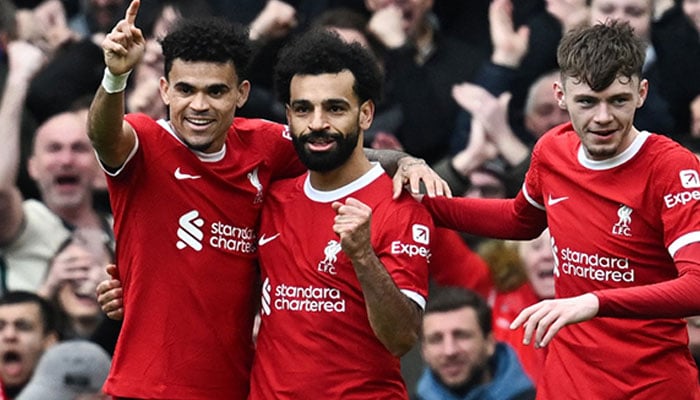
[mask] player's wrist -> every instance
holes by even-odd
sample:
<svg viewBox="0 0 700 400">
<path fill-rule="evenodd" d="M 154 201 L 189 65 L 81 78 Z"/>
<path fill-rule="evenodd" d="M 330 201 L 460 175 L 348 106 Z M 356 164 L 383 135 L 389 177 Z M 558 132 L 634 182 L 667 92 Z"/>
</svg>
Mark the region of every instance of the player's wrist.
<svg viewBox="0 0 700 400">
<path fill-rule="evenodd" d="M 101 85 L 106 92 L 110 94 L 118 93 L 123 92 L 126 88 L 127 81 L 129 76 L 132 71 L 130 70 L 122 74 L 117 75 L 113 74 L 106 66 L 101 84 Z"/>
</svg>

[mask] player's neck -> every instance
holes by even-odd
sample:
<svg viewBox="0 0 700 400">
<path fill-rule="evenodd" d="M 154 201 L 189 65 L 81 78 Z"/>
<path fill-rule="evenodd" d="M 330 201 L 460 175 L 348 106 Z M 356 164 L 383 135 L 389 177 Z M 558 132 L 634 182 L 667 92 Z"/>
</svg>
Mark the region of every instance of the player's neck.
<svg viewBox="0 0 700 400">
<path fill-rule="evenodd" d="M 372 165 L 368 159 L 361 153 L 356 152 L 348 161 L 339 167 L 333 170 L 324 172 L 310 171 L 310 183 L 313 188 L 322 191 L 329 191 L 337 189 L 350 183 L 361 177 L 371 169 Z"/>
</svg>

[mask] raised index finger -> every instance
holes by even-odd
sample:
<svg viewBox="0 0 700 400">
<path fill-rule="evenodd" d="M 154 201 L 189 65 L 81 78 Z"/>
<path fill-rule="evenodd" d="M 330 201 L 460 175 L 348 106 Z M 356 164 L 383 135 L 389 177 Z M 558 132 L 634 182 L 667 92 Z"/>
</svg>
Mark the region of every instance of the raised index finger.
<svg viewBox="0 0 700 400">
<path fill-rule="evenodd" d="M 133 0 L 130 4 L 126 12 L 125 19 L 128 24 L 133 25 L 135 24 L 135 20 L 137 15 L 140 4 L 140 0 Z"/>
</svg>

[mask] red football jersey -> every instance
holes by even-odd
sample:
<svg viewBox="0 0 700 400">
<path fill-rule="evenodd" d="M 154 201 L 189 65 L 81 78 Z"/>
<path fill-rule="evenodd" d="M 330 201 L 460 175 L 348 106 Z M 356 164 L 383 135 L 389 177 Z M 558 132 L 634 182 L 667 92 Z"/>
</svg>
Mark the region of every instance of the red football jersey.
<svg viewBox="0 0 700 400">
<path fill-rule="evenodd" d="M 359 179 L 330 193 L 313 190 L 306 177 L 275 183 L 268 194 L 261 220 L 259 245 L 262 285 L 261 323 L 251 381 L 251 400 L 296 399 L 407 399 L 407 392 L 401 376 L 399 358 L 393 356 L 376 337 L 369 324 L 363 293 L 351 262 L 341 250 L 339 238 L 332 229 L 335 212 L 331 206 L 333 201 L 343 201 L 350 195 L 372 208 L 371 241 L 376 254 L 400 290 L 423 307 L 427 294 L 429 246 L 433 228 L 432 221 L 426 210 L 405 193 L 397 201 L 391 200 L 392 182 L 377 164 L 373 169 Z"/>
<path fill-rule="evenodd" d="M 569 297 L 605 289 L 639 287 L 637 293 L 644 293 L 646 285 L 672 280 L 680 275 L 672 257 L 683 246 L 700 241 L 700 164 L 694 155 L 666 137 L 642 132 L 622 154 L 604 161 L 594 161 L 587 157 L 571 124 L 566 124 L 551 131 L 541 138 L 535 147 L 523 191 L 530 204 L 545 211 L 555 254 L 555 285 L 557 297 Z M 660 312 L 628 308 L 629 314 L 611 315 L 564 327 L 550 344 L 542 377 L 538 386 L 538 399 L 700 399 L 696 368 L 688 350 L 686 324 L 679 318 L 634 319 Z M 625 295 L 616 299 L 624 303 Z"/>
<path fill-rule="evenodd" d="M 205 154 L 189 150 L 175 135 L 167 121 L 156 122 L 143 115 L 128 115 L 126 119 L 136 130 L 138 143 L 123 168 L 108 179 L 110 197 L 115 219 L 117 265 L 124 292 L 125 315 L 105 390 L 109 394 L 121 397 L 175 399 L 245 399 L 248 393 L 249 373 L 253 355 L 252 332 L 256 270 L 256 228 L 270 179 L 292 176 L 303 171 L 284 126 L 260 120 L 236 119 L 230 129 L 223 149 L 215 154 Z"/>
</svg>

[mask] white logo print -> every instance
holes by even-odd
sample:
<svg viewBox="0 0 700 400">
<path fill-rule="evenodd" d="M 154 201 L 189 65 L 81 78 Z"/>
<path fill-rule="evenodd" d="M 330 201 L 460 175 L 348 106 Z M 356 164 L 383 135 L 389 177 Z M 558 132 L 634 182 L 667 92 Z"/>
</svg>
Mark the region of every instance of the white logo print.
<svg viewBox="0 0 700 400">
<path fill-rule="evenodd" d="M 269 237 L 265 237 L 265 234 L 261 235 L 261 236 L 259 239 L 258 244 L 259 246 L 263 246 L 273 240 L 277 238 L 280 234 L 281 233 L 278 233 L 274 235 Z"/>
<path fill-rule="evenodd" d="M 263 198 L 263 187 L 259 180 L 258 175 L 258 166 L 253 171 L 247 174 L 247 176 L 252 186 L 257 189 L 257 193 L 254 199 L 253 203 L 258 204 L 262 202 Z"/>
<path fill-rule="evenodd" d="M 553 236 L 550 237 L 550 242 L 553 256 L 554 260 L 553 264 L 554 264 L 553 272 L 554 276 L 558 277 L 560 276 L 559 269 L 559 264 L 558 249 L 556 245 L 555 240 Z"/>
<path fill-rule="evenodd" d="M 612 228 L 612 233 L 615 235 L 620 235 L 624 236 L 631 237 L 631 230 L 629 226 L 632 222 L 631 217 L 633 210 L 629 207 L 621 203 L 617 213 L 619 220 Z"/>
<path fill-rule="evenodd" d="M 324 260 L 320 261 L 317 268 L 318 272 L 326 272 L 332 275 L 336 275 L 336 269 L 334 263 L 337 262 L 337 255 L 341 250 L 341 245 L 338 241 L 334 240 L 330 240 L 324 250 L 325 257 Z"/>
<path fill-rule="evenodd" d="M 202 251 L 202 245 L 203 233 L 200 229 L 204 224 L 204 220 L 200 218 L 197 210 L 193 210 L 186 213 L 179 218 L 179 226 L 177 231 L 177 235 L 179 239 L 176 244 L 177 248 L 181 250 L 188 246 L 197 251 Z"/>
<path fill-rule="evenodd" d="M 202 177 L 198 175 L 191 175 L 180 171 L 180 167 L 179 167 L 175 170 L 174 175 L 177 180 L 194 179 L 198 179 Z"/>
<path fill-rule="evenodd" d="M 696 188 L 700 188 L 700 178 L 697 171 L 693 170 L 683 170 L 679 173 L 682 186 L 689 189 Z"/>
<path fill-rule="evenodd" d="M 268 277 L 267 276 L 263 283 L 262 288 L 261 306 L 262 310 L 261 310 L 264 315 L 270 315 L 271 313 L 271 285 Z"/>
<path fill-rule="evenodd" d="M 549 196 L 547 204 L 550 206 L 552 206 L 568 199 L 568 197 L 564 196 L 566 197 L 553 198 L 551 194 L 549 194 Z"/>
<path fill-rule="evenodd" d="M 425 244 L 429 244 L 430 238 L 430 231 L 428 227 L 424 225 L 418 224 L 414 224 L 412 227 L 412 233 L 413 239 L 416 243 Z"/>
<path fill-rule="evenodd" d="M 291 141 L 292 139 L 290 131 L 288 125 L 285 125 L 284 129 L 282 133 L 282 137 Z"/>
</svg>

